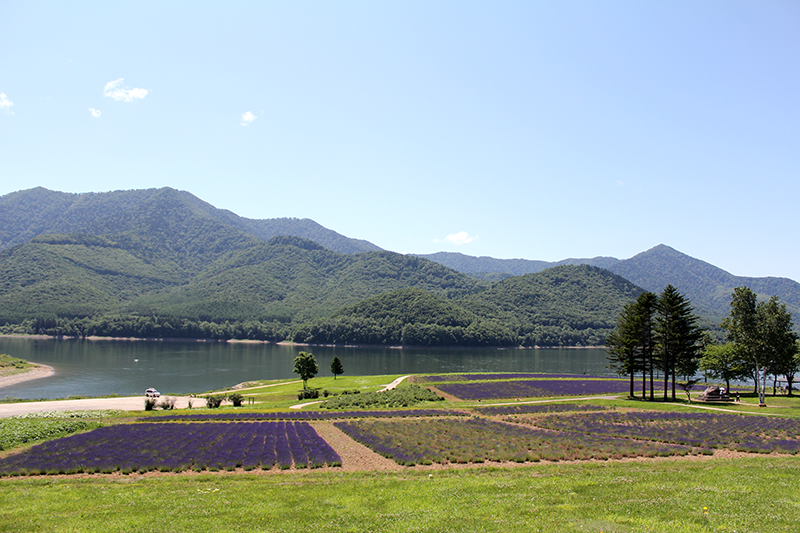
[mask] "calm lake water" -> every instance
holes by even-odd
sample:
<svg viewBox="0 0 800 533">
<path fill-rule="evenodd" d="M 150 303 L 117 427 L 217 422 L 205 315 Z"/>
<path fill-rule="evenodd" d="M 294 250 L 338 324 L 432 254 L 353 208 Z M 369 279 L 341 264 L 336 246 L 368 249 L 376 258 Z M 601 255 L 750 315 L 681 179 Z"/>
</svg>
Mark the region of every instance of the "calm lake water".
<svg viewBox="0 0 800 533">
<path fill-rule="evenodd" d="M 406 349 L 335 347 L 308 347 L 242 343 L 135 341 L 97 341 L 9 338 L 0 337 L 0 352 L 54 367 L 54 376 L 0 389 L 0 397 L 8 396 L 21 399 L 60 398 L 69 396 L 136 395 L 151 386 L 166 394 L 199 393 L 228 387 L 248 380 L 297 378 L 292 371 L 294 358 L 301 351 L 313 352 L 320 366 L 319 376 L 330 376 L 330 363 L 335 355 L 342 361 L 346 375 L 363 375 L 462 372 L 532 372 L 610 375 L 606 365 L 606 353 L 601 349 L 537 349 L 515 350 L 477 349 Z"/>
</svg>

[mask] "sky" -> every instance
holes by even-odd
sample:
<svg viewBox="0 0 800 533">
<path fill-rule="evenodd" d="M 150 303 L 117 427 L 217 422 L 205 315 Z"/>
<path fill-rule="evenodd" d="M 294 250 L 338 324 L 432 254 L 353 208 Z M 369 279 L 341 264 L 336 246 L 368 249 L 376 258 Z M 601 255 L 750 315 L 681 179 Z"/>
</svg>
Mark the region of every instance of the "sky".
<svg viewBox="0 0 800 533">
<path fill-rule="evenodd" d="M 69 2 L 0 0 L 0 195 L 39 186 L 68 193 L 168 187 L 188 191 L 211 204 L 249 218 L 306 217 L 342 234 L 402 253 L 460 252 L 467 255 L 546 260 L 608 256 L 626 259 L 662 243 L 740 276 L 778 276 L 800 280 L 798 233 L 800 190 L 800 1 L 445 1 Z"/>
</svg>

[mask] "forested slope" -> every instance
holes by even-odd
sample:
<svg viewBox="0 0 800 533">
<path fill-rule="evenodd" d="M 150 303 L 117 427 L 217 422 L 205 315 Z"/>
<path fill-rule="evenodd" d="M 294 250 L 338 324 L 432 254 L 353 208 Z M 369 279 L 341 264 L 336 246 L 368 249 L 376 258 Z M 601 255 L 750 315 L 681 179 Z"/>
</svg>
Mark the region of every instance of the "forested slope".
<svg viewBox="0 0 800 533">
<path fill-rule="evenodd" d="M 442 252 L 422 256 L 482 280 L 496 280 L 504 277 L 536 273 L 555 266 L 584 264 L 604 268 L 647 290 L 659 294 L 669 283 L 678 288 L 690 300 L 699 312 L 716 322 L 728 314 L 731 295 L 735 287 L 748 286 L 763 299 L 777 295 L 793 314 L 796 323 L 800 323 L 800 283 L 787 278 L 771 277 L 758 278 L 735 276 L 713 265 L 682 253 L 668 246 L 662 244 L 623 261 L 609 257 L 600 257 L 581 259 L 569 259 L 553 262 L 466 256 L 462 254 Z"/>
<path fill-rule="evenodd" d="M 163 224 L 165 229 L 174 228 L 175 212 L 183 212 L 183 221 L 196 217 L 225 226 L 265 242 L 278 235 L 292 235 L 309 239 L 340 253 L 352 253 L 381 250 L 375 245 L 363 240 L 347 238 L 308 219 L 281 218 L 258 220 L 244 218 L 226 210 L 218 209 L 187 192 L 168 188 L 74 194 L 52 191 L 39 187 L 0 196 L 0 250 L 28 242 L 40 234 L 82 233 L 96 235 L 115 235 L 140 230 L 143 224 Z"/>
<path fill-rule="evenodd" d="M 622 307 L 637 297 L 641 289 L 620 277 L 602 269 L 584 265 L 556 267 L 539 273 L 506 279 L 482 290 L 448 299 L 417 289 L 407 289 L 381 295 L 342 309 L 330 317 L 304 326 L 296 331 L 294 338 L 297 342 L 337 343 L 404 344 L 466 346 L 579 346 L 602 345 L 606 336 L 614 327 Z"/>
</svg>

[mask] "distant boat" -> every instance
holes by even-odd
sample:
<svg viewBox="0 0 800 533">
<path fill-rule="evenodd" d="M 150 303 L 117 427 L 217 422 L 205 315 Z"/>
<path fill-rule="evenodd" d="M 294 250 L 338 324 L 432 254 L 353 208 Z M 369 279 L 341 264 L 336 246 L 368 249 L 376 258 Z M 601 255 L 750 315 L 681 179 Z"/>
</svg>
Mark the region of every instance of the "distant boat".
<svg viewBox="0 0 800 533">
<path fill-rule="evenodd" d="M 139 360 L 137 359 L 133 359 L 135 360 L 133 361 L 138 363 Z"/>
</svg>

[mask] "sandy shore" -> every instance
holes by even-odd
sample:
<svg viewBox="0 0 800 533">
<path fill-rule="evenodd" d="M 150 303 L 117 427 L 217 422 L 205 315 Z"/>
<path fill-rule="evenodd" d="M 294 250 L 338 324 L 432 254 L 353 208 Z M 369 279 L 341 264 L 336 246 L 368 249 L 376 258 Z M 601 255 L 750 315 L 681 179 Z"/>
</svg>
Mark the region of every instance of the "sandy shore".
<svg viewBox="0 0 800 533">
<path fill-rule="evenodd" d="M 0 389 L 9 386 L 36 379 L 48 377 L 54 374 L 53 368 L 45 365 L 36 365 L 36 366 L 24 372 L 4 376 L 0 376 Z"/>
<path fill-rule="evenodd" d="M 92 398 L 72 400 L 62 400 L 0 404 L 0 418 L 37 412 L 48 411 L 68 411 L 99 410 L 113 409 L 131 411 L 144 411 L 144 396 L 136 396 L 134 397 Z M 176 400 L 175 409 L 187 409 L 189 401 L 196 408 L 205 407 L 206 403 L 205 399 L 201 398 L 181 396 L 168 396 Z"/>
</svg>

